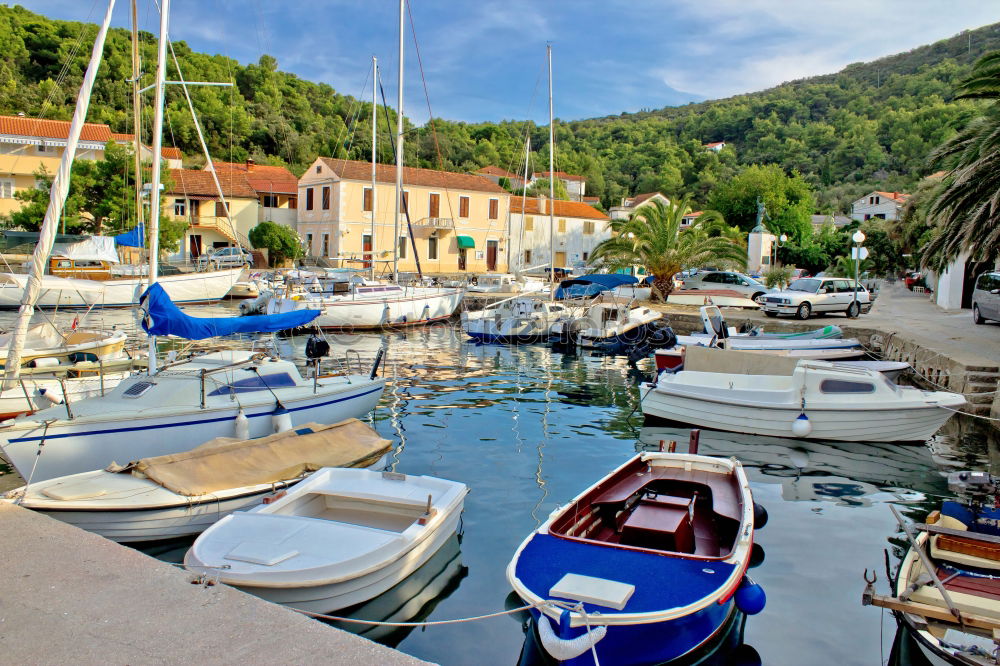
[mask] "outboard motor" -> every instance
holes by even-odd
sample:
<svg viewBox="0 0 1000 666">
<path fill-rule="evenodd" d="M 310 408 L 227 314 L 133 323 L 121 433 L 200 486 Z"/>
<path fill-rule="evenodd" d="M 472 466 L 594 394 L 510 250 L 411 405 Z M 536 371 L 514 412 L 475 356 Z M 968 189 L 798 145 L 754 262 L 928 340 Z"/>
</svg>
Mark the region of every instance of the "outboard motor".
<svg viewBox="0 0 1000 666">
<path fill-rule="evenodd" d="M 675 346 L 677 342 L 677 337 L 671 326 L 664 324 L 657 324 L 648 337 L 648 341 L 651 346 L 655 348 L 671 348 Z"/>
<path fill-rule="evenodd" d="M 314 333 L 308 339 L 306 344 L 305 351 L 306 357 L 311 360 L 318 359 L 329 355 L 330 347 L 329 343 Z"/>
</svg>

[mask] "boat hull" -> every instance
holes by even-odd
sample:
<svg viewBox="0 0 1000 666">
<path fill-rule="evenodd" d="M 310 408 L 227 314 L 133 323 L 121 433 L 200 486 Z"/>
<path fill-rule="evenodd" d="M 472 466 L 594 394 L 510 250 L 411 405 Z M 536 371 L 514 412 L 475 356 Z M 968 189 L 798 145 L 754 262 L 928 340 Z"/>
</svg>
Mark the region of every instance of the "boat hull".
<svg viewBox="0 0 1000 666">
<path fill-rule="evenodd" d="M 305 584 L 293 587 L 265 587 L 236 582 L 228 583 L 244 591 L 272 602 L 315 613 L 325 613 L 363 603 L 380 595 L 397 585 L 425 564 L 457 531 L 462 511 L 461 504 L 434 532 L 403 554 L 390 565 L 360 576 L 331 584 L 319 585 Z"/>
<path fill-rule="evenodd" d="M 216 437 L 231 437 L 235 435 L 235 419 L 241 407 L 248 419 L 250 438 L 260 437 L 273 432 L 271 417 L 274 410 L 274 397 L 245 399 L 220 408 L 197 409 L 145 417 L 59 421 L 48 426 L 37 422 L 22 424 L 16 421 L 5 429 L 0 429 L 0 447 L 4 456 L 25 479 L 41 480 L 103 468 L 113 461 L 121 463 L 142 458 L 181 452 Z M 323 392 L 283 398 L 281 402 L 289 412 L 293 428 L 309 422 L 332 423 L 366 414 L 375 407 L 384 389 L 384 380 L 377 379 L 362 385 L 338 384 Z"/>
<path fill-rule="evenodd" d="M 741 405 L 728 402 L 706 400 L 703 396 L 689 397 L 670 393 L 643 385 L 642 409 L 646 417 L 732 432 L 779 437 L 794 437 L 791 426 L 803 410 L 797 405 L 765 407 L 759 404 Z M 807 408 L 805 412 L 812 426 L 811 432 L 805 439 L 869 442 L 922 442 L 928 440 L 948 419 L 953 413 L 935 405 L 908 408 L 893 406 L 882 409 L 835 409 Z"/>
<path fill-rule="evenodd" d="M 464 290 L 443 290 L 419 288 L 406 288 L 404 294 L 383 298 L 358 298 L 346 297 L 342 299 L 318 300 L 309 299 L 295 300 L 281 299 L 268 305 L 268 313 L 284 312 L 302 308 L 321 308 L 322 314 L 311 323 L 325 329 L 352 330 L 413 326 L 449 318 L 456 312 L 464 296 Z"/>
<path fill-rule="evenodd" d="M 138 299 L 148 284 L 148 278 L 136 277 L 116 280 L 96 281 L 104 288 L 100 290 L 81 292 L 66 290 L 42 290 L 35 307 L 49 308 L 132 307 L 138 303 Z M 223 299 L 239 278 L 244 269 L 236 268 L 218 271 L 187 273 L 177 275 L 161 276 L 157 279 L 174 303 L 202 303 L 219 301 Z M 15 285 L 1 285 L 0 290 L 0 309 L 15 309 L 19 307 L 23 289 Z"/>
<path fill-rule="evenodd" d="M 40 408 L 49 407 L 49 402 L 35 398 L 35 392 L 41 389 L 61 400 L 65 400 L 64 391 L 69 394 L 69 401 L 71 405 L 76 401 L 101 395 L 115 386 L 128 376 L 129 372 L 111 372 L 99 377 L 86 377 L 68 378 L 62 381 L 57 378 L 33 377 L 22 377 L 18 386 L 0 392 L 0 420 L 5 420 L 24 414 L 29 414 Z"/>
</svg>

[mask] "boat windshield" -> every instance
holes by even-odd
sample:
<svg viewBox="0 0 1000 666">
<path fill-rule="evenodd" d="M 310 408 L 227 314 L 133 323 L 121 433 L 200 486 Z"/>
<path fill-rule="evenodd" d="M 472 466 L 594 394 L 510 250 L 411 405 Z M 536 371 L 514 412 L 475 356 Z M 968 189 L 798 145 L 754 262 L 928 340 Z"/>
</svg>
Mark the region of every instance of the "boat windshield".
<svg viewBox="0 0 1000 666">
<path fill-rule="evenodd" d="M 817 291 L 822 281 L 815 279 L 801 278 L 791 283 L 787 288 L 790 291 L 799 291 L 813 293 Z"/>
</svg>

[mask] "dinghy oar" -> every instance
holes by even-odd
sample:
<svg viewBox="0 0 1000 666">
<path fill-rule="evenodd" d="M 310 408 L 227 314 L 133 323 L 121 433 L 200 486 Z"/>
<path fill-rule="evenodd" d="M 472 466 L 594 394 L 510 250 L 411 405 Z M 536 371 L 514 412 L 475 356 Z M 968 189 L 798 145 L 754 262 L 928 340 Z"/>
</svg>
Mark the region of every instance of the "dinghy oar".
<svg viewBox="0 0 1000 666">
<path fill-rule="evenodd" d="M 903 519 L 894 506 L 890 505 L 890 509 L 899 524 L 903 530 L 911 546 L 917 554 L 924 568 L 929 575 L 933 584 L 941 594 L 950 612 L 956 619 L 960 625 L 965 626 L 962 615 L 953 602 L 949 594 L 942 583 L 938 578 L 936 574 L 936 570 L 923 548 L 918 544 L 916 539 L 912 533 L 909 526 Z"/>
</svg>

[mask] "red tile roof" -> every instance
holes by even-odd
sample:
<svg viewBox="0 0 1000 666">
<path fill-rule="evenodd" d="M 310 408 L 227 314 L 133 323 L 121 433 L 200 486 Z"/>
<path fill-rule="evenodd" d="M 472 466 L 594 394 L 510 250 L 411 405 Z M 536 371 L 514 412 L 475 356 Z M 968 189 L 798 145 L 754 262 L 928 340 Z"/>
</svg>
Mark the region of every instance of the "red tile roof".
<svg viewBox="0 0 1000 666">
<path fill-rule="evenodd" d="M 260 194 L 297 194 L 298 180 L 286 167 L 254 164 L 221 162 L 212 162 L 216 169 L 220 174 L 225 171 L 233 171 L 245 174 L 248 183 Z"/>
<path fill-rule="evenodd" d="M 161 146 L 161 154 L 162 158 L 167 159 L 183 159 L 183 155 L 179 148 L 174 147 L 166 146 Z"/>
<path fill-rule="evenodd" d="M 910 194 L 897 192 L 891 192 L 875 191 L 874 194 L 899 202 L 903 202 L 910 198 Z"/>
<path fill-rule="evenodd" d="M 496 166 L 489 166 L 483 167 L 475 172 L 475 173 L 483 175 L 489 175 L 512 179 L 521 179 L 519 176 Z"/>
<path fill-rule="evenodd" d="M 712 142 L 704 144 L 704 147 L 708 148 L 712 148 L 720 146 L 725 146 L 725 142 L 724 141 L 721 141 L 717 142 Z"/>
<path fill-rule="evenodd" d="M 167 194 L 180 195 L 192 195 L 212 197 L 217 197 L 218 193 L 211 172 L 199 169 L 170 169 L 170 175 L 175 184 Z M 247 180 L 245 173 L 234 170 L 219 170 L 217 173 L 223 193 L 226 197 L 256 199 L 257 193 Z"/>
<path fill-rule="evenodd" d="M 403 183 L 409 185 L 436 187 L 444 189 L 480 191 L 501 194 L 508 194 L 506 190 L 489 180 L 473 174 L 464 174 L 412 167 L 403 167 Z M 371 163 L 358 161 L 321 157 L 323 163 L 342 179 L 371 182 Z M 394 183 L 396 178 L 396 169 L 394 165 L 377 164 L 376 177 L 377 182 Z"/>
<path fill-rule="evenodd" d="M 19 116 L 0 116 L 0 134 L 43 138 L 68 139 L 70 125 L 70 121 L 42 120 Z M 109 127 L 105 124 L 85 123 L 81 133 L 81 140 L 106 142 L 112 140 L 112 134 Z"/>
<path fill-rule="evenodd" d="M 631 198 L 627 202 L 630 207 L 635 207 L 640 205 L 660 193 L 658 192 L 652 192 L 646 193 L 638 194 Z"/>
<path fill-rule="evenodd" d="M 133 134 L 123 133 L 115 133 L 113 132 L 111 136 L 113 140 L 121 142 L 133 142 L 135 138 Z"/>
<path fill-rule="evenodd" d="M 600 197 L 596 196 L 584 196 L 581 200 L 585 203 L 592 204 L 600 202 Z"/>
<path fill-rule="evenodd" d="M 554 173 L 554 176 L 562 180 L 577 181 L 586 182 L 586 178 L 581 176 L 569 174 L 561 171 L 551 172 L 545 171 L 547 172 L 536 172 L 533 174 L 533 178 L 548 178 L 550 173 Z"/>
<path fill-rule="evenodd" d="M 526 198 L 523 210 L 525 214 L 537 215 L 548 214 L 547 203 L 543 208 L 542 201 L 554 201 L 553 215 L 557 216 L 601 220 L 609 220 L 610 218 L 600 211 L 585 203 L 560 200 L 544 200 L 540 198 Z M 522 213 L 522 212 L 522 197 L 511 197 L 510 209 L 511 213 Z"/>
</svg>

